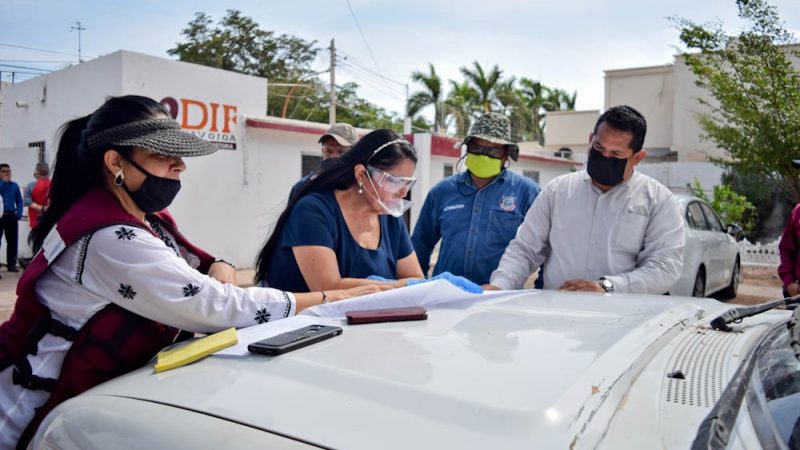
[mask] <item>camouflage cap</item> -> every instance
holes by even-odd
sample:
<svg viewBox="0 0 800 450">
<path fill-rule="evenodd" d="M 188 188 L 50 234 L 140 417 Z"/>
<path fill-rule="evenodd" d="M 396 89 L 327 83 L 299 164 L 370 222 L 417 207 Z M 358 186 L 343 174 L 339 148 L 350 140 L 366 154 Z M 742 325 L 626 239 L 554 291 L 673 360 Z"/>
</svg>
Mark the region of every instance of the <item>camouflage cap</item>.
<svg viewBox="0 0 800 450">
<path fill-rule="evenodd" d="M 463 145 L 467 144 L 471 138 L 479 138 L 497 144 L 502 144 L 507 146 L 509 150 L 509 156 L 515 161 L 518 159 L 519 151 L 517 144 L 511 141 L 511 131 L 510 120 L 504 115 L 499 113 L 489 112 L 479 117 L 472 125 L 469 133 L 461 143 Z"/>
<path fill-rule="evenodd" d="M 329 127 L 325 133 L 321 136 L 318 142 L 321 143 L 328 137 L 335 139 L 338 143 L 344 147 L 350 147 L 358 141 L 359 137 L 354 127 L 346 123 L 335 123 Z"/>
</svg>

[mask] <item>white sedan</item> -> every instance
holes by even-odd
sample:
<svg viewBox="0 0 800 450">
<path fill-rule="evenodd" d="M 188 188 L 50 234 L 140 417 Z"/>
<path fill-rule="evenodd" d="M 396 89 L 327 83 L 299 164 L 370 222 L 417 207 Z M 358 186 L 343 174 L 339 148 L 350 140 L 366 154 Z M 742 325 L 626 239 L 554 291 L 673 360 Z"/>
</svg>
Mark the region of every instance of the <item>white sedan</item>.
<svg viewBox="0 0 800 450">
<path fill-rule="evenodd" d="M 491 449 L 588 449 L 785 448 L 800 430 L 795 426 L 800 413 L 798 363 L 791 346 L 790 311 L 773 309 L 716 331 L 708 324 L 733 307 L 708 298 L 534 291 L 503 292 L 428 305 L 428 320 L 348 326 L 336 315 L 353 300 L 318 307 L 317 313 L 339 308 L 324 318 L 299 316 L 240 331 L 240 345 L 190 365 L 157 374 L 148 366 L 93 389 L 60 405 L 46 418 L 34 440 L 33 448 L 92 449 L 188 448 Z M 311 321 L 342 326 L 343 334 L 277 357 L 246 353 L 246 345 L 289 326 L 299 328 Z M 407 301 L 439 296 L 424 284 L 393 291 Z M 706 440 L 722 447 L 704 446 Z"/>
<path fill-rule="evenodd" d="M 741 230 L 737 225 L 724 226 L 716 212 L 706 203 L 699 198 L 683 195 L 675 195 L 676 199 L 685 221 L 686 237 L 683 267 L 680 278 L 670 291 L 671 295 L 703 297 L 715 294 L 722 298 L 734 298 L 737 293 L 741 270 L 741 263 L 738 240 Z"/>
</svg>

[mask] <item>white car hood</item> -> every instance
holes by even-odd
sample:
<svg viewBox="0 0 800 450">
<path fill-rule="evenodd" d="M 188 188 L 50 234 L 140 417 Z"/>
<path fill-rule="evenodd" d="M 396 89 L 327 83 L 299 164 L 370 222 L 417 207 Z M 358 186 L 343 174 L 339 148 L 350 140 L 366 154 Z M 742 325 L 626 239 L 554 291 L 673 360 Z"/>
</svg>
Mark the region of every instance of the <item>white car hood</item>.
<svg viewBox="0 0 800 450">
<path fill-rule="evenodd" d="M 151 366 L 97 387 L 84 396 L 125 396 L 194 410 L 326 447 L 354 449 L 395 448 L 593 448 L 603 437 L 613 415 L 636 376 L 669 340 L 704 316 L 714 316 L 729 307 L 713 300 L 658 296 L 608 295 L 538 291 L 527 291 L 474 304 L 429 310 L 428 321 L 346 326 L 343 335 L 279 357 L 249 356 L 213 356 L 195 364 L 155 375 Z"/>
</svg>

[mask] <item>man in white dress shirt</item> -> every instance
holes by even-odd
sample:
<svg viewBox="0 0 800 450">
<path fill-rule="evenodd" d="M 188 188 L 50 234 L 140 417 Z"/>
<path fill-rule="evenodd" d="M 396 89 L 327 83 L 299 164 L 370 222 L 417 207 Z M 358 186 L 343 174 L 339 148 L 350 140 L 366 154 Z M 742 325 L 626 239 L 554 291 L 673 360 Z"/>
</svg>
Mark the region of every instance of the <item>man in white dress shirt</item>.
<svg viewBox="0 0 800 450">
<path fill-rule="evenodd" d="M 683 264 L 684 222 L 672 193 L 659 182 L 633 170 L 647 155 L 642 148 L 646 132 L 646 121 L 639 112 L 628 106 L 615 106 L 601 115 L 591 133 L 587 169 L 557 177 L 545 186 L 528 212 L 514 239 L 509 244 L 496 270 L 492 273 L 488 289 L 520 289 L 530 274 L 545 263 L 544 288 L 571 291 L 617 292 L 665 294 L 678 279 Z"/>
</svg>

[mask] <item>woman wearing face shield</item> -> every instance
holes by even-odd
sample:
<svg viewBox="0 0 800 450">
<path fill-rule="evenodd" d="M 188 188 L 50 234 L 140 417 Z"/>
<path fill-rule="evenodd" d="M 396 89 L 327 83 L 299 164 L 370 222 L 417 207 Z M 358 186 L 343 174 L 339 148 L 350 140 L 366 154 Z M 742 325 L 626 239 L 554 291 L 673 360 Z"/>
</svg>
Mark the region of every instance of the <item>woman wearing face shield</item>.
<svg viewBox="0 0 800 450">
<path fill-rule="evenodd" d="M 300 292 L 349 288 L 366 285 L 404 286 L 409 278 L 422 278 L 423 274 L 410 240 L 402 215 L 412 204 L 404 198 L 415 182 L 416 153 L 412 145 L 390 130 L 381 129 L 369 133 L 360 140 L 343 156 L 323 169 L 315 179 L 308 182 L 290 202 L 279 218 L 275 228 L 259 254 L 256 278 L 261 285 Z M 366 278 L 374 274 L 392 281 L 379 281 Z"/>
<path fill-rule="evenodd" d="M 11 318 L 0 326 L 0 449 L 24 446 L 46 414 L 57 404 L 96 385 L 146 364 L 162 347 L 197 333 L 210 333 L 233 327 L 244 327 L 288 317 L 309 306 L 379 291 L 375 285 L 335 291 L 295 293 L 255 287 L 244 289 L 227 282 L 234 281 L 234 269 L 193 245 L 182 235 L 166 209 L 181 189 L 180 176 L 186 167 L 182 158 L 206 155 L 217 150 L 212 144 L 183 131 L 158 102 L 142 96 L 112 97 L 92 114 L 69 122 L 62 128 L 50 193 L 50 206 L 31 233 L 31 243 L 36 255 L 19 281 L 17 302 Z"/>
</svg>

